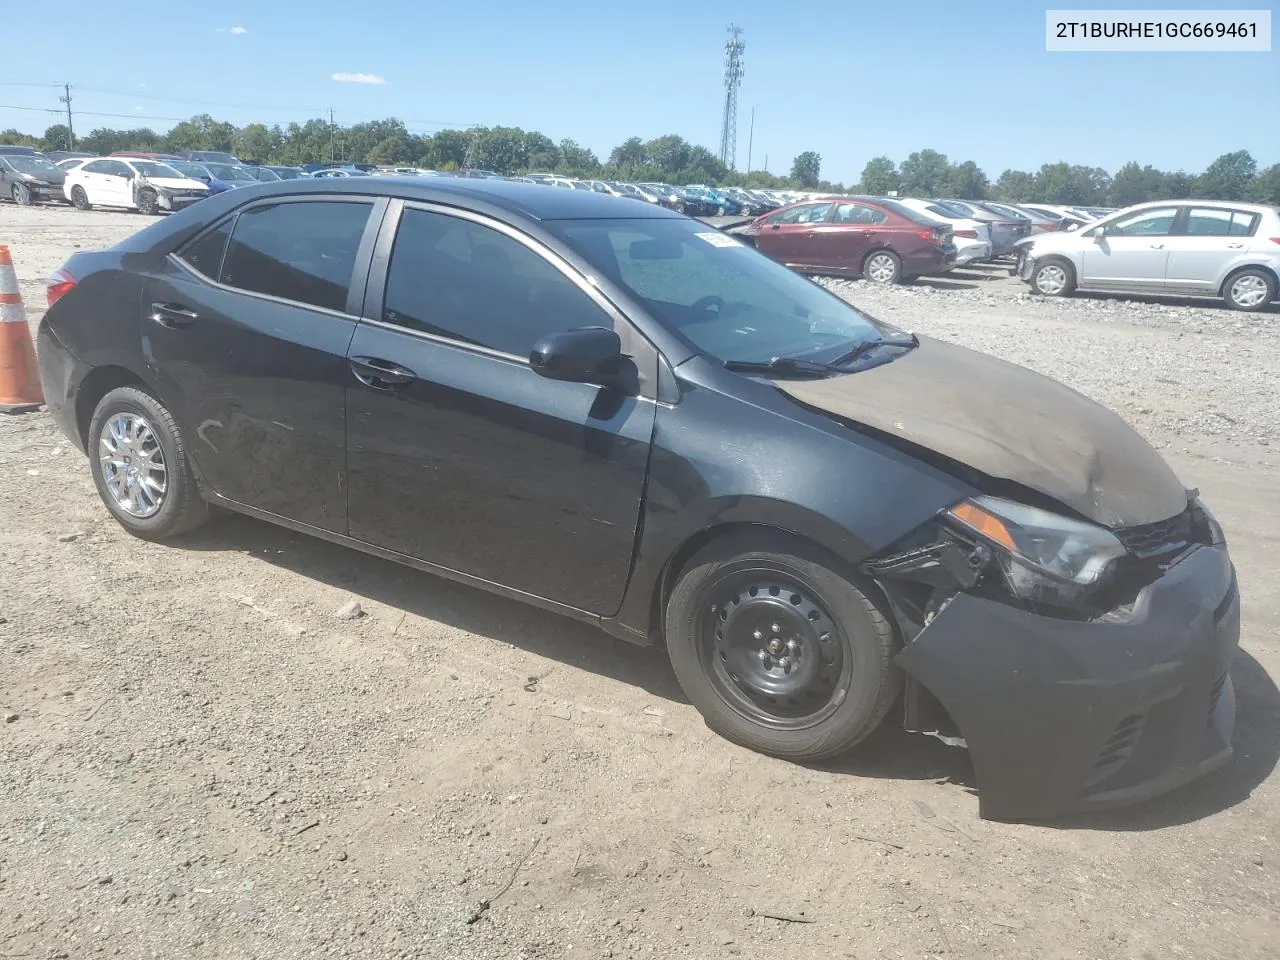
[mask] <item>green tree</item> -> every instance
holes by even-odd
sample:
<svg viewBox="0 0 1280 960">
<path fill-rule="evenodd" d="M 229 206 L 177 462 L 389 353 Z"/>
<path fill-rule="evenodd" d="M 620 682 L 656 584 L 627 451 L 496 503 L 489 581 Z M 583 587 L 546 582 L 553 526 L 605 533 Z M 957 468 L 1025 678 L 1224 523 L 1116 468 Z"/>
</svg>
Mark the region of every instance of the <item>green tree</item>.
<svg viewBox="0 0 1280 960">
<path fill-rule="evenodd" d="M 429 142 L 429 148 L 424 142 L 424 161 L 427 165 L 447 169 L 457 170 L 464 165 L 471 139 L 471 134 L 462 130 L 442 130 L 433 135 Z"/>
<path fill-rule="evenodd" d="M 232 149 L 236 128 L 230 123 L 216 121 L 208 114 L 199 114 L 186 121 L 179 122 L 171 129 L 166 137 L 167 149 L 174 152 L 185 150 L 228 151 Z"/>
<path fill-rule="evenodd" d="M 579 145 L 576 141 L 569 139 L 560 140 L 559 148 L 561 155 L 560 171 L 573 176 L 591 176 L 597 173 L 600 165 L 597 157 L 592 151 Z"/>
<path fill-rule="evenodd" d="M 888 194 L 899 189 L 900 179 L 896 166 L 888 156 L 880 156 L 871 159 L 865 166 L 861 176 L 861 187 L 867 194 L 880 196 Z"/>
<path fill-rule="evenodd" d="M 1140 166 L 1135 162 L 1128 162 L 1113 177 L 1108 195 L 1109 204 L 1118 207 L 1124 207 L 1148 201 L 1169 198 L 1167 178 L 1164 173 L 1149 165 Z"/>
<path fill-rule="evenodd" d="M 72 149 L 70 130 L 65 124 L 55 124 L 46 129 L 41 139 L 41 145 L 44 150 L 48 151 Z"/>
<path fill-rule="evenodd" d="M 25 134 L 13 128 L 0 131 L 0 142 L 9 145 L 14 145 L 29 146 L 39 148 L 43 146 L 40 139 L 28 134 Z"/>
<path fill-rule="evenodd" d="M 948 182 L 950 194 L 956 198 L 981 201 L 986 198 L 990 185 L 987 177 L 974 161 L 966 161 L 959 164 L 952 166 L 949 172 Z"/>
<path fill-rule="evenodd" d="M 648 162 L 657 168 L 657 177 L 664 180 L 688 166 L 690 146 L 681 136 L 669 134 L 648 141 L 644 146 L 645 155 Z"/>
<path fill-rule="evenodd" d="M 791 178 L 801 186 L 807 188 L 817 187 L 820 179 L 821 157 L 816 151 L 804 151 L 794 158 L 791 170 Z"/>
<path fill-rule="evenodd" d="M 139 128 L 132 130 L 117 130 L 99 127 L 86 136 L 78 137 L 77 148 L 86 152 L 106 154 L 116 151 L 127 150 L 153 152 L 162 152 L 165 148 L 164 138 L 149 128 Z"/>
<path fill-rule="evenodd" d="M 1224 200 L 1243 200 L 1249 195 L 1253 179 L 1257 169 L 1256 161 L 1246 149 L 1221 155 L 1196 179 L 1194 190 L 1197 197 Z"/>
<path fill-rule="evenodd" d="M 1111 182 L 1110 177 L 1104 170 L 1059 162 L 1043 165 L 1036 175 L 1034 194 L 1040 201 L 1061 204 L 1072 204 L 1095 205 L 1104 202 Z"/>
<path fill-rule="evenodd" d="M 477 131 L 473 137 L 469 154 L 469 165 L 507 175 L 527 166 L 526 139 L 524 131 L 518 128 L 497 127 Z"/>
<path fill-rule="evenodd" d="M 1257 173 L 1252 184 L 1252 199 L 1257 202 L 1280 206 L 1280 162 L 1268 168 Z"/>
<path fill-rule="evenodd" d="M 264 161 L 274 158 L 277 148 L 277 142 L 270 129 L 260 123 L 251 123 L 237 131 L 233 140 L 234 153 L 242 159 L 256 159 Z"/>
<path fill-rule="evenodd" d="M 994 187 L 995 197 L 1002 201 L 1015 203 L 1036 200 L 1035 185 L 1035 176 L 1029 172 L 1007 169 L 999 177 Z"/>
<path fill-rule="evenodd" d="M 1179 171 L 1165 174 L 1165 196 L 1160 199 L 1186 199 L 1191 197 L 1194 190 L 1196 178 L 1184 171 Z"/>
<path fill-rule="evenodd" d="M 550 138 L 540 132 L 530 131 L 525 134 L 523 147 L 529 171 L 544 172 L 552 170 L 560 163 L 561 159 L 559 148 Z"/>
<path fill-rule="evenodd" d="M 900 165 L 901 190 L 906 196 L 921 197 L 935 197 L 946 193 L 951 182 L 951 167 L 946 156 L 932 149 L 925 149 L 911 154 Z"/>
<path fill-rule="evenodd" d="M 638 167 L 644 165 L 648 159 L 644 142 L 638 137 L 632 136 L 612 150 L 608 161 L 609 165 L 620 169 Z"/>
</svg>

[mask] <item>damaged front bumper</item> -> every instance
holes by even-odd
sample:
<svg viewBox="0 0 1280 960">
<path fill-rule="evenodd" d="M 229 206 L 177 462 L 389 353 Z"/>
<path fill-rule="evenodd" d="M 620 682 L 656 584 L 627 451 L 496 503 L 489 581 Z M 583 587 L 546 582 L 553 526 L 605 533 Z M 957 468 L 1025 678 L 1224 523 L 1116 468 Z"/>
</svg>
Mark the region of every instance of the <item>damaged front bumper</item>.
<svg viewBox="0 0 1280 960">
<path fill-rule="evenodd" d="M 1229 671 L 1239 634 L 1239 606 L 1234 569 L 1224 545 L 1195 546 L 1140 592 L 1124 622 L 1063 620 L 1037 615 L 997 601 L 958 592 L 897 656 L 903 670 L 942 704 L 969 748 L 977 779 L 981 817 L 1017 821 L 1044 819 L 1061 813 L 1123 805 L 1150 798 L 1188 782 L 1228 761 L 1236 706 Z"/>
</svg>

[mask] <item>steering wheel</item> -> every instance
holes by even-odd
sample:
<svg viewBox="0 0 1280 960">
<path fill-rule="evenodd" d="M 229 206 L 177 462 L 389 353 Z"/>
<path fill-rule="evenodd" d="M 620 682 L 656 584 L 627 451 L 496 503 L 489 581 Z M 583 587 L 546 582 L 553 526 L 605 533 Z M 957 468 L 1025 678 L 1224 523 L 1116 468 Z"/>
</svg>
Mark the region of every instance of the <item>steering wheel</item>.
<svg viewBox="0 0 1280 960">
<path fill-rule="evenodd" d="M 717 313 L 723 312 L 725 307 L 725 301 L 720 297 L 716 295 L 708 295 L 701 298 L 691 305 L 691 310 L 704 312 L 713 306 L 717 306 Z"/>
</svg>

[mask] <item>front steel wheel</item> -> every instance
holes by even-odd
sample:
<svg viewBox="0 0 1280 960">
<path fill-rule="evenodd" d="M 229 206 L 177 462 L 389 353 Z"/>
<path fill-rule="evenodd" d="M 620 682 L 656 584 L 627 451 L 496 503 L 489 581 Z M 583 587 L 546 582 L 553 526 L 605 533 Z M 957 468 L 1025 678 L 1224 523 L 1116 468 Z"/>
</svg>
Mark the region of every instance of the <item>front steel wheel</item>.
<svg viewBox="0 0 1280 960">
<path fill-rule="evenodd" d="M 668 652 L 680 685 L 711 728 L 728 739 L 763 753 L 795 760 L 814 760 L 838 754 L 854 746 L 877 727 L 900 691 L 900 673 L 891 661 L 896 638 L 887 618 L 871 598 L 837 562 L 787 535 L 764 532 L 732 534 L 713 541 L 691 557 L 671 592 L 664 619 Z"/>
</svg>

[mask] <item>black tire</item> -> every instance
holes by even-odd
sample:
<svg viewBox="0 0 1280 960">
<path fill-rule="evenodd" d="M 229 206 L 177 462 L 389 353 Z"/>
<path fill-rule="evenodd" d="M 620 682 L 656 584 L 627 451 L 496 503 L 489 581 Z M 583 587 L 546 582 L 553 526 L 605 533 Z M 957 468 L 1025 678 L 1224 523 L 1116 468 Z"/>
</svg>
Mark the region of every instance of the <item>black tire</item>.
<svg viewBox="0 0 1280 960">
<path fill-rule="evenodd" d="M 158 215 L 160 212 L 158 197 L 155 191 L 148 188 L 143 188 L 139 193 L 137 199 L 137 204 L 139 212 L 144 215 L 153 216 Z"/>
<path fill-rule="evenodd" d="M 665 636 L 670 659 L 681 686 L 711 729 L 734 742 L 762 753 L 797 761 L 814 761 L 847 751 L 875 730 L 900 694 L 902 673 L 891 663 L 897 640 L 888 618 L 850 576 L 831 569 L 836 565 L 806 545 L 782 534 L 748 533 L 719 538 L 698 551 L 684 567 L 665 610 Z M 750 690 L 763 677 L 765 683 L 798 684 L 794 689 Z M 787 637 L 797 642 L 793 655 Z M 812 626 L 812 638 L 802 636 Z M 781 640 L 781 653 L 772 649 Z M 778 656 L 790 660 L 785 668 Z"/>
<path fill-rule="evenodd" d="M 86 211 L 93 209 L 88 200 L 87 195 L 82 186 L 76 185 L 71 189 L 71 199 L 72 203 L 77 209 Z"/>
<path fill-rule="evenodd" d="M 1276 279 L 1267 271 L 1260 268 L 1246 268 L 1233 273 L 1225 282 L 1222 289 L 1222 296 L 1231 308 L 1245 312 L 1255 312 L 1263 310 L 1276 299 L 1277 293 Z"/>
<path fill-rule="evenodd" d="M 1074 292 L 1077 281 L 1073 265 L 1067 260 L 1059 257 L 1048 257 L 1034 262 L 1030 282 L 1031 290 L 1043 296 L 1056 297 L 1067 296 Z"/>
<path fill-rule="evenodd" d="M 864 259 L 861 270 L 862 277 L 869 281 L 886 285 L 892 285 L 902 282 L 902 268 L 900 258 L 891 251 L 882 249 L 870 252 Z"/>
<path fill-rule="evenodd" d="M 34 201 L 30 188 L 24 184 L 16 183 L 12 187 L 12 198 L 18 205 L 28 206 L 32 205 Z"/>
<path fill-rule="evenodd" d="M 94 483 L 104 503 L 118 522 L 133 535 L 146 540 L 161 540 L 177 536 L 198 527 L 208 517 L 208 506 L 200 494 L 187 457 L 180 428 L 168 410 L 153 396 L 135 387 L 121 387 L 107 393 L 99 402 L 91 419 L 86 443 Z M 121 505 L 109 488 L 100 457 L 104 427 L 120 415 L 140 417 L 149 428 L 162 457 L 166 482 L 155 512 L 149 516 L 134 516 Z"/>
</svg>

